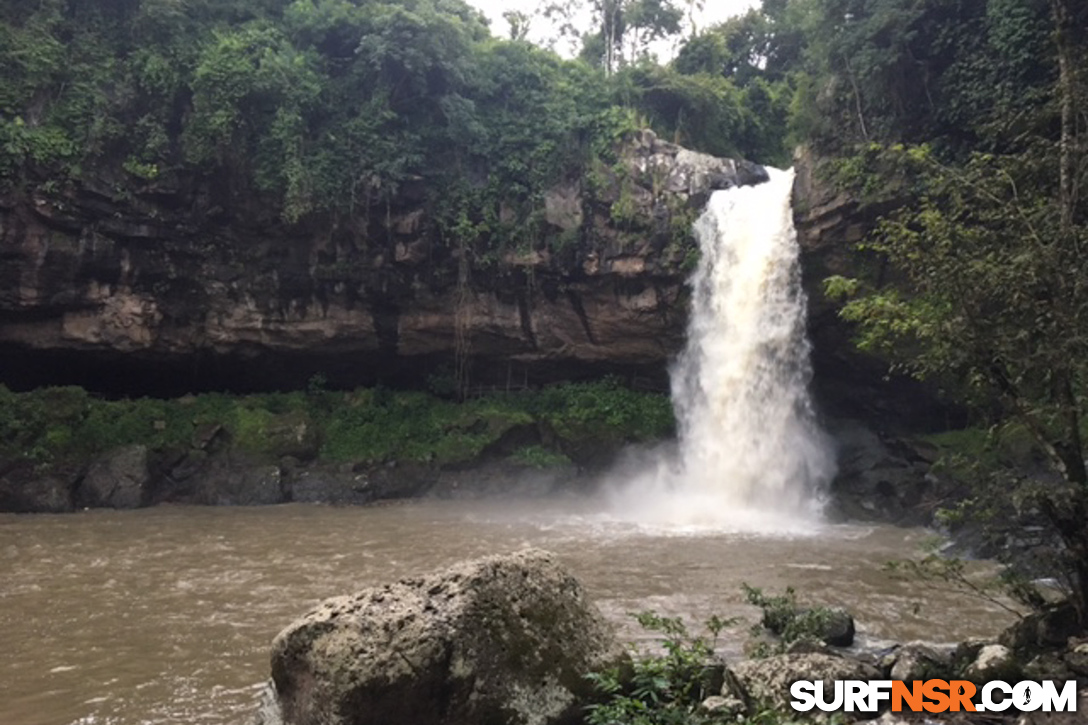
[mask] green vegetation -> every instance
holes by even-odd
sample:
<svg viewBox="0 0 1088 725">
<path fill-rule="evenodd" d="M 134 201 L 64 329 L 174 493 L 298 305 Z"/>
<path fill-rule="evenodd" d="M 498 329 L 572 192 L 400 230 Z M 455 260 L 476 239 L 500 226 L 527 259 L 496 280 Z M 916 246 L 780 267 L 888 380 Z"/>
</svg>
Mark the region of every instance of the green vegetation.
<svg viewBox="0 0 1088 725">
<path fill-rule="evenodd" d="M 782 595 L 765 594 L 761 589 L 744 584 L 742 586 L 747 602 L 762 609 L 761 622 L 752 629 L 753 639 L 748 648 L 749 654 L 754 657 L 765 657 L 786 652 L 793 643 L 800 641 L 822 642 L 835 616 L 834 610 L 821 606 L 803 608 L 798 605 L 796 591 L 788 586 Z M 766 632 L 775 635 L 774 641 L 768 641 L 765 637 Z"/>
<path fill-rule="evenodd" d="M 707 697 L 718 695 L 721 688 L 720 673 L 715 679 L 712 666 L 715 640 L 722 629 L 730 624 L 715 617 L 707 623 L 708 637 L 690 635 L 681 619 L 664 617 L 649 611 L 634 615 L 644 629 L 664 635 L 662 655 L 634 653 L 632 672 L 625 672 L 619 668 L 589 675 L 599 694 L 606 698 L 604 702 L 589 707 L 587 725 L 700 725 L 735 720 L 701 713 L 699 706 Z"/>
<path fill-rule="evenodd" d="M 1039 520 L 1061 540 L 1057 573 L 1083 620 L 1088 625 L 1088 474 L 1084 414 L 1088 351 L 1088 271 L 1083 253 L 1088 237 L 1088 149 L 1084 112 L 1088 71 L 1088 6 L 1069 0 L 995 0 L 971 4 L 948 2 L 916 4 L 827 0 L 852 16 L 811 47 L 838 85 L 812 102 L 817 122 L 809 127 L 817 142 L 845 158 L 838 166 L 840 184 L 876 208 L 890 209 L 860 249 L 881 273 L 829 280 L 827 291 L 843 298 L 842 316 L 857 325 L 859 346 L 887 357 L 899 370 L 933 382 L 970 407 L 981 426 L 1005 433 L 981 449 L 976 435 L 964 434 L 960 453 L 981 454 L 958 472 L 975 494 L 956 511 L 958 517 L 990 527 L 996 521 Z M 1021 598 L 1036 606 L 1045 600 L 1038 592 L 1021 592 Z M 1016 461 L 1007 454 L 1018 435 Z"/>
<path fill-rule="evenodd" d="M 708 711 L 701 706 L 706 699 L 721 695 L 725 678 L 724 664 L 714 653 L 716 640 L 722 630 L 735 625 L 736 621 L 712 617 L 705 623 L 706 635 L 692 635 L 681 619 L 662 616 L 651 611 L 633 614 L 644 630 L 662 635 L 660 653 L 641 652 L 633 648 L 632 666 L 588 674 L 602 702 L 588 706 L 587 725 L 778 725 L 794 725 L 801 722 L 792 714 L 751 703 L 732 702 L 720 709 Z"/>
<path fill-rule="evenodd" d="M 62 198 L 76 186 L 130 200 L 181 187 L 261 223 L 293 226 L 302 234 L 346 229 L 358 251 L 405 195 L 427 210 L 427 233 L 460 255 L 459 281 L 466 266 L 492 264 L 506 250 L 531 244 L 567 254 L 594 226 L 546 234 L 544 197 L 555 185 L 580 182 L 591 196 L 615 185 L 610 218 L 632 244 L 651 233 L 617 165 L 618 144 L 644 126 L 697 150 L 784 165 L 798 142 L 829 158 L 830 180 L 881 220 L 825 292 L 839 298 L 864 350 L 886 357 L 895 369 L 928 380 L 970 411 L 979 429 L 1000 431 L 1000 440 L 967 432 L 940 441 L 974 494 L 958 513 L 968 519 L 1035 517 L 1059 536 L 1062 578 L 1082 617 L 1088 618 L 1088 476 L 1085 414 L 1088 349 L 1088 71 L 1088 4 L 1074 0 L 764 0 L 760 8 L 716 26 L 696 30 L 684 16 L 699 3 L 662 0 L 570 0 L 547 5 L 543 14 L 571 22 L 584 8 L 592 26 L 560 25 L 580 54 L 569 61 L 525 41 L 533 17 L 508 12 L 509 41 L 493 37 L 481 15 L 461 0 L 40 0 L 0 7 L 0 184 L 6 194 Z M 605 383 L 453 403 L 418 393 L 324 391 L 244 398 L 206 395 L 183 401 L 100 401 L 70 389 L 0 395 L 0 441 L 4 454 L 43 464 L 134 441 L 164 448 L 189 439 L 200 424 L 221 425 L 238 446 L 263 453 L 288 422 L 309 421 L 321 456 L 338 461 L 413 460 L 443 465 L 469 462 L 527 426 L 538 431 L 540 441 L 518 441 L 508 454 L 528 466 L 586 460 L 594 448 L 663 435 L 673 427 L 667 403 Z M 690 212 L 671 208 L 665 249 L 677 265 L 691 266 Z M 651 40 L 684 35 L 676 59 L 662 64 L 648 52 Z M 464 391 L 463 359 L 454 374 L 429 380 L 433 392 Z M 321 269 L 353 264 L 338 258 Z"/>
<path fill-rule="evenodd" d="M 670 435 L 673 425 L 670 403 L 664 395 L 632 392 L 611 379 L 597 383 L 571 384 L 535 391 L 493 395 L 458 403 L 417 392 L 396 392 L 380 388 L 343 393 L 322 391 L 236 396 L 206 394 L 176 399 L 102 400 L 78 388 L 46 388 L 18 394 L 0 386 L 0 460 L 7 465 L 23 462 L 42 467 L 82 462 L 121 445 L 143 444 L 156 451 L 186 450 L 195 438 L 220 428 L 234 448 L 258 456 L 273 458 L 285 455 L 329 461 L 371 464 L 395 461 L 448 465 L 475 461 L 496 445 L 495 455 L 526 466 L 545 467 L 567 464 L 588 447 L 606 451 L 622 443 L 652 440 Z M 504 435 L 518 428 L 541 441 L 506 451 L 502 445 Z"/>
<path fill-rule="evenodd" d="M 585 176 L 592 162 L 612 162 L 616 142 L 647 123 L 699 149 L 762 159 L 784 159 L 782 139 L 760 132 L 768 99 L 717 74 L 662 67 L 635 49 L 613 64 L 584 53 L 587 60 L 569 61 L 520 39 L 493 38 L 481 13 L 459 0 L 199 0 L 195 2 L 90 0 L 78 3 L 43 0 L 30 7 L 0 8 L 0 185 L 22 191 L 59 193 L 81 183 L 126 199 L 196 177 L 223 207 L 262 208 L 283 223 L 352 228 L 386 213 L 407 185 L 425 197 L 437 235 L 452 247 L 466 243 L 478 262 L 493 258 L 496 250 L 539 238 L 544 192 L 555 184 Z M 624 51 L 679 30 L 678 10 L 662 0 L 623 3 L 624 21 L 607 31 L 614 47 Z"/>
</svg>

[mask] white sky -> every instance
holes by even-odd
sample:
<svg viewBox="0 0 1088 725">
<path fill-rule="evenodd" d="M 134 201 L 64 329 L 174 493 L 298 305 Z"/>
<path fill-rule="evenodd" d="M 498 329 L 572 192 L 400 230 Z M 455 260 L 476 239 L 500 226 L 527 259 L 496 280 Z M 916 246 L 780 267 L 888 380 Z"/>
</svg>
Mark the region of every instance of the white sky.
<svg viewBox="0 0 1088 725">
<path fill-rule="evenodd" d="M 494 36 L 507 37 L 509 24 L 501 16 L 506 10 L 518 10 L 531 16 L 546 3 L 539 0 L 466 0 L 471 4 L 481 9 L 491 20 L 491 31 Z M 696 23 L 699 28 L 704 28 L 746 11 L 752 7 L 759 5 L 760 0 L 705 0 L 703 11 L 696 11 Z M 532 20 L 529 39 L 540 44 L 547 44 L 548 39 L 554 38 L 557 34 L 544 17 L 536 16 Z M 653 49 L 661 59 L 665 59 L 674 55 L 675 38 Z M 571 52 L 565 41 L 561 41 L 554 48 L 559 52 L 567 55 Z M 680 0 L 676 3 L 686 10 L 687 4 L 686 0 Z M 588 17 L 585 22 L 588 30 Z"/>
</svg>

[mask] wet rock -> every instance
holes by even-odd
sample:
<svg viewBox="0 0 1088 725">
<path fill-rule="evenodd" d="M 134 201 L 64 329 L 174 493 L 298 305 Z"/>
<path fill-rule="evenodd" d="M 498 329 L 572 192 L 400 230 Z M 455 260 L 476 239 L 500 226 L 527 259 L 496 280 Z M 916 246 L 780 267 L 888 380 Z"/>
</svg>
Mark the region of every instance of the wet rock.
<svg viewBox="0 0 1088 725">
<path fill-rule="evenodd" d="M 873 666 L 855 659 L 827 654 L 808 654 L 792 655 L 786 654 L 759 660 L 744 661 L 731 667 L 732 678 L 728 678 L 722 692 L 723 697 L 735 697 L 749 703 L 758 702 L 785 712 L 792 711 L 790 704 L 792 697 L 789 691 L 792 684 L 798 680 L 822 680 L 825 688 L 832 688 L 834 680 L 855 679 L 881 679 L 881 673 Z M 733 688 L 740 687 L 739 693 Z"/>
<path fill-rule="evenodd" d="M 927 493 L 933 488 L 934 480 L 928 474 L 931 462 L 902 441 L 885 439 L 859 421 L 837 421 L 830 430 L 837 444 L 839 472 L 832 484 L 833 506 L 839 515 L 847 519 L 891 521 L 906 524 L 923 524 L 929 522 L 932 512 L 922 507 Z"/>
<path fill-rule="evenodd" d="M 306 503 L 325 503 L 339 505 L 360 505 L 376 500 L 369 485 L 369 478 L 364 474 L 357 474 L 351 471 L 343 472 L 323 468 L 311 471 L 302 471 L 292 475 L 289 483 L 290 499 L 295 502 Z"/>
<path fill-rule="evenodd" d="M 276 416 L 265 425 L 264 436 L 269 454 L 275 458 L 290 457 L 303 461 L 311 460 L 317 456 L 320 444 L 317 428 L 306 411 L 299 410 Z"/>
<path fill-rule="evenodd" d="M 831 650 L 826 643 L 818 639 L 806 636 L 798 639 L 790 643 L 786 649 L 786 654 L 794 655 L 807 654 L 830 654 Z"/>
<path fill-rule="evenodd" d="M 516 498 L 540 498 L 574 488 L 579 480 L 578 471 L 573 465 L 558 465 L 545 468 L 536 468 L 506 461 L 484 463 L 466 470 L 449 470 L 439 472 L 433 486 L 428 490 L 426 495 L 439 498 L 464 499 L 497 498 L 505 497 Z"/>
<path fill-rule="evenodd" d="M 232 505 L 245 506 L 278 504 L 286 501 L 281 472 L 278 466 L 260 462 L 239 454 L 226 454 L 212 459 L 201 475 L 195 503 L 211 505 Z"/>
<path fill-rule="evenodd" d="M 1011 650 L 1000 644 L 989 644 L 981 648 L 975 660 L 964 672 L 966 679 L 979 683 L 995 680 L 1014 681 L 1018 680 L 1022 672 L 1020 666 Z"/>
<path fill-rule="evenodd" d="M 900 646 L 881 660 L 881 668 L 888 672 L 890 679 L 905 681 L 922 680 L 947 677 L 951 671 L 953 656 L 949 650 L 926 642 L 910 642 Z"/>
<path fill-rule="evenodd" d="M 76 474 L 53 473 L 41 475 L 35 474 L 31 467 L 21 468 L 0 477 L 0 512 L 21 513 L 62 513 L 74 510 L 72 491 Z"/>
<path fill-rule="evenodd" d="M 284 725 L 274 686 L 271 682 L 267 682 L 261 689 L 257 699 L 256 712 L 246 725 Z"/>
<path fill-rule="evenodd" d="M 842 608 L 834 608 L 829 611 L 828 619 L 825 621 L 821 637 L 826 644 L 836 647 L 849 647 L 853 644 L 855 636 L 855 621 L 851 614 Z"/>
<path fill-rule="evenodd" d="M 100 458 L 92 464 L 77 491 L 77 504 L 82 507 L 103 507 L 121 509 L 137 508 L 146 503 L 150 481 L 150 474 L 148 462 L 148 449 L 142 445 L 133 445 L 118 449 Z"/>
<path fill-rule="evenodd" d="M 1078 613 L 1071 604 L 1063 603 L 1054 606 L 1042 612 L 1033 613 L 1013 624 L 1000 635 L 999 642 L 1015 652 L 1029 652 L 1064 647 L 1071 638 L 1081 633 Z"/>
<path fill-rule="evenodd" d="M 1062 681 L 1073 679 L 1075 675 L 1058 653 L 1050 652 L 1035 656 L 1023 666 L 1023 677 L 1035 680 L 1057 680 Z"/>
<path fill-rule="evenodd" d="M 1088 643 L 1082 643 L 1076 645 L 1065 653 L 1063 660 L 1068 669 L 1080 677 L 1088 677 Z"/>
<path fill-rule="evenodd" d="M 438 472 L 422 464 L 380 464 L 365 466 L 346 465 L 339 467 L 325 465 L 290 473 L 286 483 L 291 501 L 306 503 L 325 503 L 337 505 L 360 505 L 382 500 L 408 498 L 425 494 L 434 484 Z"/>
<path fill-rule="evenodd" d="M 575 579 L 559 567 L 551 553 L 531 550 L 459 564 L 443 572 L 330 599 L 282 631 L 273 642 L 272 674 L 286 723 L 290 725 L 474 725 L 480 723 L 526 725 L 577 722 L 592 687 L 583 675 L 624 661 L 625 655 L 607 624 Z"/>
</svg>

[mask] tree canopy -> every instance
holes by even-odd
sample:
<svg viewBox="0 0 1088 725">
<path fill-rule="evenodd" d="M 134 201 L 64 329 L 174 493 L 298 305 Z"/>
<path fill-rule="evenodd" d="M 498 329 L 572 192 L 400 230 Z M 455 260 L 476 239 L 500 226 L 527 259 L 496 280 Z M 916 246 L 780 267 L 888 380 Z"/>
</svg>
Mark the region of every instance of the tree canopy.
<svg viewBox="0 0 1088 725">
<path fill-rule="evenodd" d="M 547 185 L 580 172 L 614 138 L 646 121 L 698 148 L 758 159 L 783 158 L 782 141 L 757 130 L 766 97 L 746 94 L 725 77 L 684 76 L 641 56 L 639 49 L 651 39 L 678 30 L 681 12 L 666 0 L 644 0 L 600 5 L 600 18 L 617 22 L 610 47 L 625 58 L 625 74 L 608 77 L 619 65 L 601 59 L 565 60 L 522 39 L 527 18 L 515 18 L 514 40 L 493 38 L 482 14 L 461 0 L 89 0 L 77 3 L 43 0 L 27 13 L 8 3 L 0 13 L 0 167 L 5 187 L 56 188 L 94 175 L 126 189 L 181 173 L 216 179 L 224 198 L 262 198 L 289 224 L 320 216 L 361 214 L 395 196 L 407 181 L 424 184 L 436 207 L 447 207 L 451 225 L 464 216 L 485 224 L 501 189 L 503 201 L 532 206 Z"/>
</svg>

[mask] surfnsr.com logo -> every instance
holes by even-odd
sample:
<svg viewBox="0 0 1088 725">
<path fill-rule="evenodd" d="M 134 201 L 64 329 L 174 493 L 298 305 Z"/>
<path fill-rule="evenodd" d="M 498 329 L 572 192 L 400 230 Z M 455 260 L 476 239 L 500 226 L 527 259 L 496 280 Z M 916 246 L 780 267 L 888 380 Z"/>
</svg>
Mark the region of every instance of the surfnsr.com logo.
<svg viewBox="0 0 1088 725">
<path fill-rule="evenodd" d="M 827 687 L 823 681 L 801 680 L 791 685 L 792 707 L 797 712 L 811 712 L 814 708 L 827 712 L 839 711 L 869 713 L 879 712 L 889 702 L 891 712 L 1003 712 L 1011 709 L 1023 712 L 1077 712 L 1076 681 L 1024 681 L 1012 684 L 1002 681 L 993 681 L 980 686 L 965 680 L 931 680 L 909 682 L 886 680 L 840 680 Z"/>
</svg>

